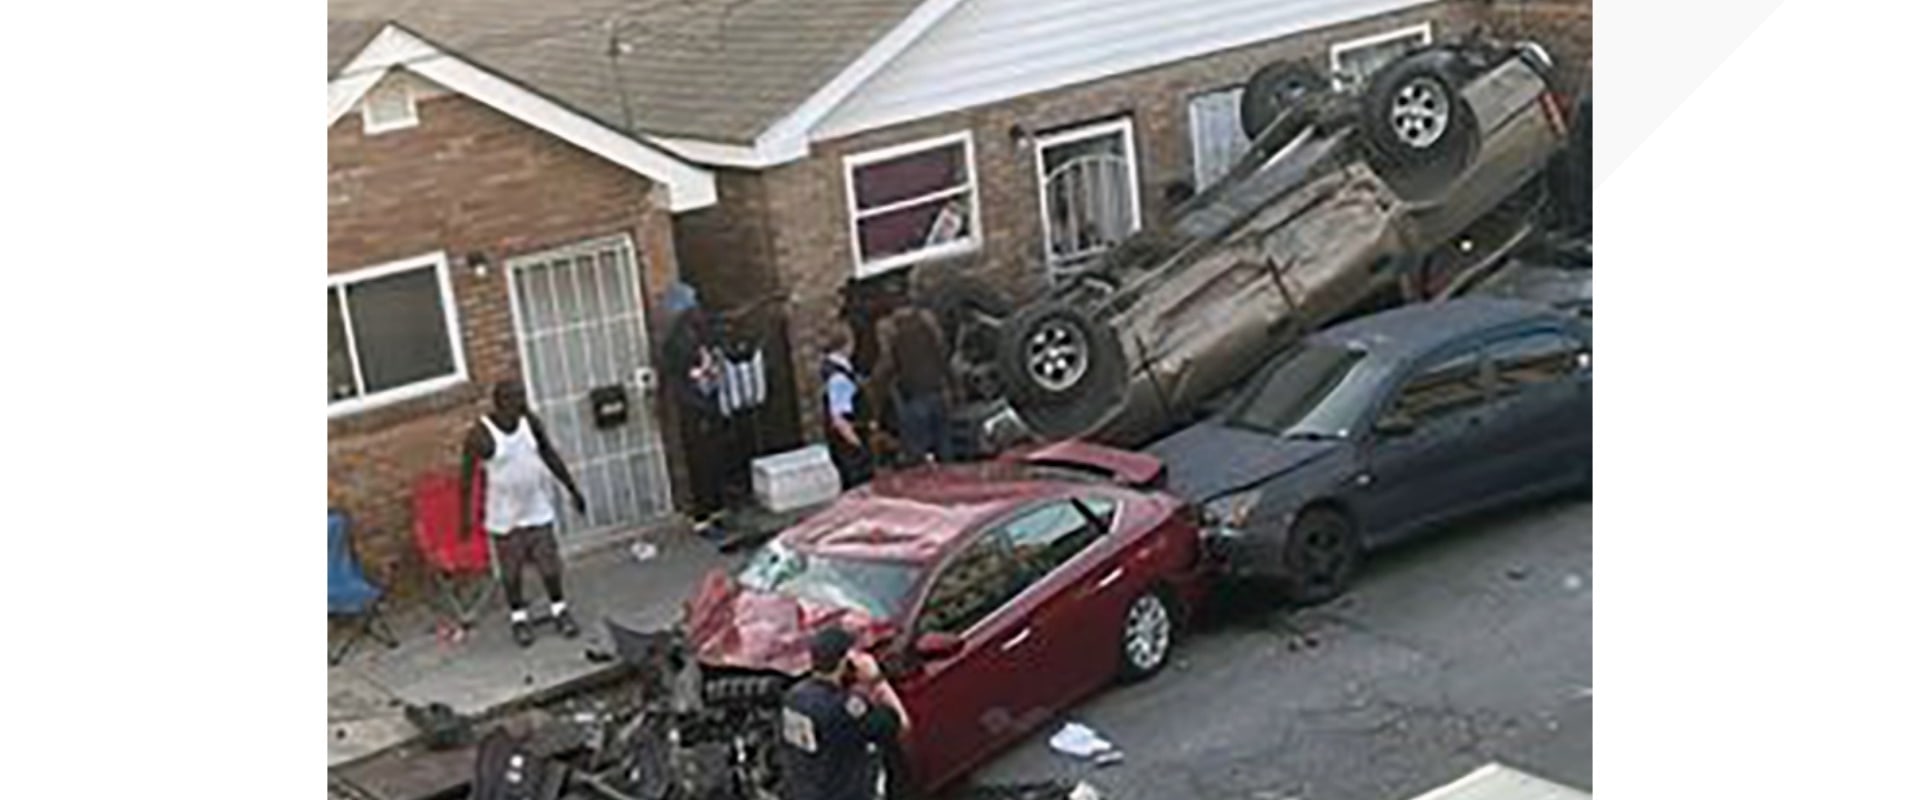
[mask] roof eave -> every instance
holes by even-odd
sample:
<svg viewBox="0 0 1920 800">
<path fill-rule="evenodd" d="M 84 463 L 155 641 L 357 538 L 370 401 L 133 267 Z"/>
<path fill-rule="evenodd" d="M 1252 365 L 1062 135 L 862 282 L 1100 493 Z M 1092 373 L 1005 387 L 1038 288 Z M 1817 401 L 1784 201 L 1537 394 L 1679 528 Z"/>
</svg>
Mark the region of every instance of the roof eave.
<svg viewBox="0 0 1920 800">
<path fill-rule="evenodd" d="M 333 125 L 394 67 L 402 66 L 436 83 L 661 184 L 667 189 L 669 211 L 680 212 L 711 206 L 718 200 L 712 173 L 642 139 L 614 130 L 590 117 L 468 61 L 397 24 L 387 24 L 329 82 L 329 126 Z"/>
</svg>

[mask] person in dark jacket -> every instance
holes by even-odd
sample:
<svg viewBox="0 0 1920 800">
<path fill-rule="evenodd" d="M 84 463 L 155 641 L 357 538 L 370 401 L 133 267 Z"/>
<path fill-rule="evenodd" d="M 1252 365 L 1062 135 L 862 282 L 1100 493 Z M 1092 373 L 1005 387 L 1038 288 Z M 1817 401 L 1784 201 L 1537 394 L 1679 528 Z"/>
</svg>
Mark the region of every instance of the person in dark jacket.
<svg viewBox="0 0 1920 800">
<path fill-rule="evenodd" d="M 906 709 L 871 655 L 854 649 L 855 636 L 840 627 L 829 627 L 814 636 L 810 644 L 812 672 L 789 688 L 783 699 L 781 731 L 782 797 L 786 800 L 875 800 L 876 770 L 883 762 L 883 753 L 895 751 L 897 739 L 910 725 Z"/>
<path fill-rule="evenodd" d="M 720 368 L 716 324 L 700 303 L 693 287 L 677 282 L 666 292 L 665 303 L 670 321 L 662 352 L 663 380 L 678 409 L 688 453 L 693 515 L 697 531 L 706 529 L 724 504 L 725 464 L 722 451 L 713 444 L 722 441 L 728 432 L 719 409 Z"/>
<path fill-rule="evenodd" d="M 889 393 L 902 446 L 903 465 L 912 465 L 931 460 L 952 461 L 951 442 L 948 426 L 949 352 L 938 316 L 903 296 L 896 301 L 893 310 L 878 322 L 879 355 L 872 382 Z"/>
</svg>

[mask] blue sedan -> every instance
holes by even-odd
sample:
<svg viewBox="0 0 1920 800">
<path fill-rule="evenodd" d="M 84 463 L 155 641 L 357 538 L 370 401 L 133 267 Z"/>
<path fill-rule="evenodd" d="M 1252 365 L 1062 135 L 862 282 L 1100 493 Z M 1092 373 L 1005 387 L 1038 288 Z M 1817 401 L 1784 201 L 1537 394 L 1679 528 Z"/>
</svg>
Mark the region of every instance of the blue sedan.
<svg viewBox="0 0 1920 800">
<path fill-rule="evenodd" d="M 1404 307 L 1350 321 L 1312 335 L 1271 360 L 1220 412 L 1147 448 L 1167 464 L 1171 488 L 1202 505 L 1211 548 L 1235 574 L 1276 579 L 1290 599 L 1307 605 L 1333 598 L 1348 588 L 1363 552 L 1407 538 L 1447 520 L 1537 496 L 1591 485 L 1591 328 L 1587 322 L 1532 302 L 1478 296 Z"/>
</svg>

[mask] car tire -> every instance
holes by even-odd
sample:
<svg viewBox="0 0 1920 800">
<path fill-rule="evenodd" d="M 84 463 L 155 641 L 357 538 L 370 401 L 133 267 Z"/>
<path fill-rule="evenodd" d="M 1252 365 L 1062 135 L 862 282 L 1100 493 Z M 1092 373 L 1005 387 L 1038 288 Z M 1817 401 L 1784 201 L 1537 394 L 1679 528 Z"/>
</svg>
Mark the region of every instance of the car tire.
<svg viewBox="0 0 1920 800">
<path fill-rule="evenodd" d="M 1174 604 L 1164 589 L 1153 588 L 1139 594 L 1128 605 L 1119 636 L 1120 680 L 1129 683 L 1144 680 L 1162 670 L 1170 659 L 1174 635 Z"/>
<path fill-rule="evenodd" d="M 968 399 L 988 399 L 1000 396 L 1004 391 L 998 365 L 1000 335 L 1013 311 L 1014 305 L 1003 293 L 972 278 L 957 278 L 941 283 L 933 292 L 930 307 L 938 316 L 951 353 L 951 366 Z"/>
<path fill-rule="evenodd" d="M 1325 602 L 1341 595 L 1348 589 L 1358 568 L 1361 555 L 1357 533 L 1351 520 L 1344 514 L 1330 508 L 1321 507 L 1307 510 L 1296 519 L 1288 535 L 1282 551 L 1282 590 L 1287 600 L 1298 605 L 1309 606 Z"/>
<path fill-rule="evenodd" d="M 1258 139 L 1262 133 L 1289 108 L 1297 104 L 1305 96 L 1326 91 L 1331 87 L 1326 75 L 1305 62 L 1297 60 L 1283 60 L 1266 65 L 1254 73 L 1245 86 L 1239 106 L 1239 120 L 1243 131 L 1249 140 Z"/>
<path fill-rule="evenodd" d="M 1010 401 L 1033 430 L 1045 436 L 1061 437 L 1079 434 L 1099 423 L 1120 399 L 1126 373 L 1124 352 L 1114 331 L 1077 307 L 1055 301 L 1035 305 L 1017 314 L 1004 330 L 1000 343 L 999 373 Z"/>
<path fill-rule="evenodd" d="M 1559 168 L 1555 171 L 1558 178 L 1555 194 L 1561 210 L 1561 225 L 1567 229 L 1584 231 L 1591 229 L 1592 163 L 1591 136 L 1591 98 L 1584 95 L 1577 101 L 1567 146 L 1558 156 Z"/>
<path fill-rule="evenodd" d="M 1408 55 L 1382 68 L 1369 79 L 1361 99 L 1362 133 L 1376 168 L 1391 180 L 1429 187 L 1444 185 L 1463 171 L 1478 148 L 1478 123 L 1457 89 L 1457 55 L 1444 49 L 1432 49 Z"/>
</svg>

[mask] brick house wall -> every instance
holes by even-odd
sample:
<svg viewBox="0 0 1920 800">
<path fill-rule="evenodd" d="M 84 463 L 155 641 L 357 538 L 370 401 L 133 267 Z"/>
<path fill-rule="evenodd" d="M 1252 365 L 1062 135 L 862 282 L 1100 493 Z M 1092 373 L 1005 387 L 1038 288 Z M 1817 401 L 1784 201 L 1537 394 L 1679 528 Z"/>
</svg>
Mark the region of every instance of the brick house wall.
<svg viewBox="0 0 1920 800">
<path fill-rule="evenodd" d="M 980 193 L 982 248 L 974 254 L 909 267 L 916 272 L 972 274 L 1018 297 L 1043 287 L 1043 236 L 1031 139 L 1009 135 L 1016 128 L 1033 133 L 1129 114 L 1133 118 L 1142 219 L 1153 220 L 1167 213 L 1166 189 L 1174 183 L 1193 179 L 1187 103 L 1193 96 L 1242 84 L 1257 68 L 1277 59 L 1303 59 L 1324 67 L 1333 43 L 1430 21 L 1436 41 L 1457 36 L 1484 22 L 1485 4 L 1479 0 L 1448 0 L 1367 18 L 1212 55 L 814 144 L 811 157 L 762 172 L 764 185 L 751 189 L 771 232 L 774 284 L 787 298 L 800 431 L 810 440 L 820 440 L 819 380 L 816 373 L 827 325 L 838 317 L 841 287 L 851 278 L 853 269 L 842 158 L 869 150 L 969 130 L 974 138 L 976 178 Z M 740 224 L 733 231 L 740 241 L 767 234 Z"/>
<path fill-rule="evenodd" d="M 765 344 L 768 396 L 759 416 L 761 450 L 767 452 L 793 447 L 805 438 L 799 432 L 790 355 L 787 347 L 788 315 L 786 282 L 775 264 L 774 211 L 769 207 L 765 174 L 741 169 L 714 168 L 718 202 L 712 206 L 680 214 L 675 219 L 675 237 L 683 275 L 697 289 L 704 307 L 721 313 L 738 312 L 732 333 L 759 339 Z"/>
<path fill-rule="evenodd" d="M 511 258 L 596 237 L 625 233 L 633 239 L 649 310 L 678 274 L 673 229 L 663 190 L 644 178 L 460 95 L 442 93 L 418 103 L 418 126 L 366 137 L 358 113 L 345 114 L 328 129 L 328 271 L 334 274 L 436 251 L 446 252 L 469 376 L 468 383 L 434 394 L 328 420 L 328 501 L 353 515 L 356 544 L 364 564 L 391 591 L 404 596 L 417 591 L 425 580 L 411 546 L 410 486 L 426 471 L 458 471 L 460 439 L 484 410 L 492 382 L 521 376 L 504 264 Z M 676 487 L 685 476 L 673 425 L 662 425 Z M 467 254 L 483 253 L 489 266 L 483 275 L 466 266 Z"/>
<path fill-rule="evenodd" d="M 1564 90 L 1576 92 L 1591 86 L 1592 36 L 1592 0 L 1495 0 L 1485 12 L 1491 29 L 1502 36 L 1535 40 L 1547 47 L 1556 60 L 1556 79 Z"/>
</svg>

